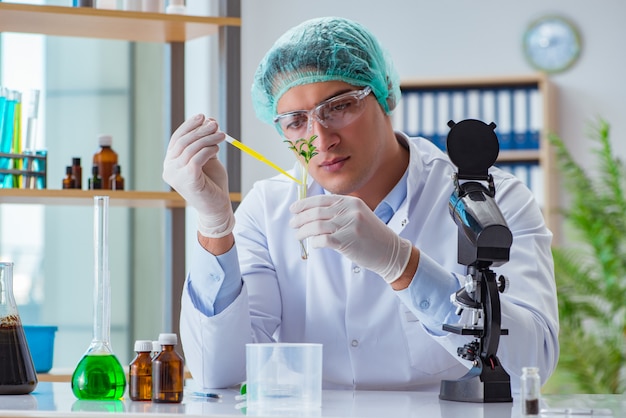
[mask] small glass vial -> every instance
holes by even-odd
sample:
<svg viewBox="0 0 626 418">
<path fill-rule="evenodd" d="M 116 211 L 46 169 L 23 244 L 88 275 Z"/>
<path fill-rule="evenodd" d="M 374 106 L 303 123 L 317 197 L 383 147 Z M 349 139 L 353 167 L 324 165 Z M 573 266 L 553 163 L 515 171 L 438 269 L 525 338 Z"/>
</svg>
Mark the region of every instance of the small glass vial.
<svg viewBox="0 0 626 418">
<path fill-rule="evenodd" d="M 109 188 L 112 190 L 124 190 L 124 179 L 121 174 L 121 169 L 120 165 L 116 164 L 113 169 L 113 174 L 110 176 L 109 181 Z"/>
<path fill-rule="evenodd" d="M 521 386 L 522 415 L 527 416 L 538 416 L 540 411 L 539 404 L 541 385 L 539 371 L 537 367 L 522 367 Z"/>
<path fill-rule="evenodd" d="M 75 181 L 74 177 L 72 173 L 72 166 L 67 166 L 66 169 L 66 174 L 62 181 L 62 188 L 65 189 L 71 189 L 75 188 Z"/>
<path fill-rule="evenodd" d="M 152 401 L 156 403 L 179 403 L 183 401 L 184 378 L 184 362 L 181 356 L 174 350 L 177 343 L 177 335 L 173 333 L 160 333 L 158 341 L 162 348 L 161 352 L 152 360 Z"/>
<path fill-rule="evenodd" d="M 99 174 L 99 169 L 97 165 L 92 166 L 92 175 L 88 180 L 88 188 L 89 190 L 93 190 L 102 189 L 102 180 Z"/>
<path fill-rule="evenodd" d="M 134 345 L 135 357 L 129 365 L 129 396 L 132 401 L 151 401 L 152 397 L 152 359 L 151 355 L 152 345 L 152 341 L 148 340 L 137 340 Z"/>
</svg>

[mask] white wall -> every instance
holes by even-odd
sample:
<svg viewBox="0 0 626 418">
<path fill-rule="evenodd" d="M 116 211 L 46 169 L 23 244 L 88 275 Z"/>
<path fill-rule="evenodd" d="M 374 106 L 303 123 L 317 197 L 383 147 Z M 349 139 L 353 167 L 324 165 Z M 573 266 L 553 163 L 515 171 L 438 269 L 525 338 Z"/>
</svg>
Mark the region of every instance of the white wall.
<svg viewBox="0 0 626 418">
<path fill-rule="evenodd" d="M 527 0 L 518 2 L 489 0 L 460 1 L 404 0 L 319 0 L 311 2 L 288 0 L 242 0 L 242 140 L 272 158 L 282 167 L 291 168 L 294 159 L 272 127 L 257 120 L 251 105 L 249 92 L 256 66 L 273 43 L 284 31 L 306 19 L 329 15 L 341 16 L 357 20 L 369 27 L 394 59 L 401 78 L 420 78 L 517 75 L 535 72 L 522 56 L 521 41 L 526 26 L 534 19 L 544 14 L 559 13 L 573 21 L 579 27 L 583 40 L 583 51 L 577 64 L 565 73 L 550 76 L 558 91 L 558 133 L 571 145 L 575 157 L 585 164 L 590 144 L 585 134 L 588 123 L 599 115 L 611 123 L 613 146 L 622 159 L 626 159 L 626 70 L 626 49 L 623 45 L 626 29 L 623 20 L 626 16 L 626 3 L 622 0 Z M 274 175 L 274 171 L 246 156 L 242 156 L 242 188 L 245 194 L 257 179 Z"/>
</svg>

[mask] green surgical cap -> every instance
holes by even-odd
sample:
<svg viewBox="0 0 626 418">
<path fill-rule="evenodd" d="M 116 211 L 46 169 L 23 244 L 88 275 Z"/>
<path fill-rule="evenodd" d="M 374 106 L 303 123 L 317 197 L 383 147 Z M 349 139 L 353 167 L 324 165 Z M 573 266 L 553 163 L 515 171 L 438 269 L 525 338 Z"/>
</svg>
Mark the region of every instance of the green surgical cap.
<svg viewBox="0 0 626 418">
<path fill-rule="evenodd" d="M 264 122 L 272 124 L 276 113 L 277 103 L 284 93 L 294 86 L 327 81 L 342 81 L 357 87 L 370 86 L 379 103 L 388 115 L 394 109 L 400 97 L 399 78 L 391 60 L 371 32 L 359 23 L 344 18 L 334 17 L 325 17 L 308 20 L 289 30 L 277 40 L 258 66 L 252 87 L 252 102 L 257 115 Z"/>
</svg>

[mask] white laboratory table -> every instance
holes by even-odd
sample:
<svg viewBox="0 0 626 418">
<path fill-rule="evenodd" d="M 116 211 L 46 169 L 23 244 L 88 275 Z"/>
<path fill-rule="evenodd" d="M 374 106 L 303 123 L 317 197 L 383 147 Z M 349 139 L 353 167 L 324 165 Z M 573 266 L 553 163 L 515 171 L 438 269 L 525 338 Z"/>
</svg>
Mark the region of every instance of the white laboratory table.
<svg viewBox="0 0 626 418">
<path fill-rule="evenodd" d="M 411 417 L 442 418 L 455 417 L 472 418 L 513 418 L 522 417 L 519 401 L 516 397 L 512 403 L 468 403 L 439 400 L 437 392 L 363 391 L 323 391 L 322 409 L 287 413 L 275 411 L 265 412 L 251 411 L 236 407 L 239 402 L 234 397 L 239 394 L 235 389 L 215 391 L 222 395 L 222 399 L 214 400 L 192 396 L 185 392 L 183 404 L 160 404 L 149 402 L 134 402 L 126 398 L 118 401 L 81 401 L 74 397 L 69 382 L 40 382 L 33 394 L 16 396 L 0 395 L 0 417 L 102 417 L 111 415 L 137 417 L 173 417 L 181 415 L 203 417 L 281 416 L 332 417 L 336 418 L 349 417 L 367 418 L 372 417 L 395 418 Z M 540 416 L 556 418 L 580 418 L 585 416 L 602 417 L 626 417 L 626 395 L 550 395 L 542 397 L 541 406 L 546 412 Z"/>
</svg>

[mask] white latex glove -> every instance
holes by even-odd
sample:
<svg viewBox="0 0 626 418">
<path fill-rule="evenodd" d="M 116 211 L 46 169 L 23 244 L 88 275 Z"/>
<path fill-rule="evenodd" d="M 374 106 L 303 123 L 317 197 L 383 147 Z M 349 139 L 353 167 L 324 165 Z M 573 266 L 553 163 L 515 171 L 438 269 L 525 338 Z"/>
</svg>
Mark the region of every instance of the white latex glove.
<svg viewBox="0 0 626 418">
<path fill-rule="evenodd" d="M 172 134 L 164 161 L 162 178 L 175 190 L 198 212 L 198 230 L 202 236 L 213 238 L 220 238 L 229 234 L 233 229 L 235 222 L 229 195 L 227 173 L 224 167 L 217 158 L 219 148 L 218 144 L 224 141 L 225 134 L 219 131 L 217 122 L 212 119 L 205 119 L 204 115 L 196 115 L 186 121 Z"/>
<path fill-rule="evenodd" d="M 291 212 L 296 215 L 290 220 L 290 226 L 297 229 L 297 240 L 309 238 L 309 244 L 314 248 L 329 247 L 336 250 L 357 264 L 370 270 L 382 276 L 387 283 L 391 283 L 400 277 L 406 268 L 409 260 L 413 243 L 400 237 L 379 219 L 366 205 L 361 199 L 352 196 L 334 195 L 318 195 L 294 202 L 290 207 Z"/>
</svg>

